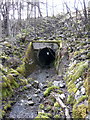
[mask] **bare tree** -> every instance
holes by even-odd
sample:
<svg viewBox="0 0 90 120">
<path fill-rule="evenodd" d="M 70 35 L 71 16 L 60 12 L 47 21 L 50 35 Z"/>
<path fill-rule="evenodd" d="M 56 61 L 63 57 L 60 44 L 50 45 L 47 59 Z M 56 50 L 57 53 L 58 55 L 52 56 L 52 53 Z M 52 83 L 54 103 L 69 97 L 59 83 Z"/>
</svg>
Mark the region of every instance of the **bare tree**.
<svg viewBox="0 0 90 120">
<path fill-rule="evenodd" d="M 9 2 L 1 2 L 1 3 L 0 7 L 1 5 L 0 9 L 3 19 L 2 28 L 3 28 L 2 32 L 3 36 L 9 36 Z"/>
<path fill-rule="evenodd" d="M 87 10 L 85 0 L 83 0 L 83 4 L 84 8 L 83 11 L 85 19 L 85 24 L 87 21 Z"/>
<path fill-rule="evenodd" d="M 29 18 L 29 2 L 27 2 L 27 21 Z"/>
<path fill-rule="evenodd" d="M 52 0 L 52 5 L 53 17 L 54 15 L 54 0 Z"/>
<path fill-rule="evenodd" d="M 34 17 L 36 17 L 36 6 L 38 10 L 38 12 L 40 15 L 41 18 L 42 16 L 42 14 L 40 8 L 40 4 L 39 0 L 33 0 L 30 2 L 28 3 L 31 4 L 31 13 L 32 13 L 34 9 Z"/>
<path fill-rule="evenodd" d="M 46 1 L 46 15 L 48 18 L 48 4 L 47 0 Z"/>
</svg>

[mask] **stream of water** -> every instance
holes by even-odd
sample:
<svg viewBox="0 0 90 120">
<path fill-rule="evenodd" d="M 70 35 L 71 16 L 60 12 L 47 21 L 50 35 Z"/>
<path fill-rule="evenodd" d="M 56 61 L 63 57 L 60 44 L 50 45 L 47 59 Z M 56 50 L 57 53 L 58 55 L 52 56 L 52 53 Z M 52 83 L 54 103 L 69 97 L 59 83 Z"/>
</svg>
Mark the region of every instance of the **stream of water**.
<svg viewBox="0 0 90 120">
<path fill-rule="evenodd" d="M 8 118 L 15 118 L 13 119 L 20 118 L 24 119 L 29 118 L 35 118 L 37 115 L 38 111 L 38 107 L 41 102 L 42 102 L 43 96 L 43 92 L 45 91 L 46 87 L 46 81 L 51 79 L 56 74 L 54 68 L 44 69 L 39 68 L 39 69 L 32 73 L 28 78 L 32 78 L 33 81 L 28 85 L 27 86 L 28 89 L 27 89 L 22 92 L 20 92 L 16 100 L 16 102 L 11 108 L 11 110 L 7 115 Z"/>
</svg>

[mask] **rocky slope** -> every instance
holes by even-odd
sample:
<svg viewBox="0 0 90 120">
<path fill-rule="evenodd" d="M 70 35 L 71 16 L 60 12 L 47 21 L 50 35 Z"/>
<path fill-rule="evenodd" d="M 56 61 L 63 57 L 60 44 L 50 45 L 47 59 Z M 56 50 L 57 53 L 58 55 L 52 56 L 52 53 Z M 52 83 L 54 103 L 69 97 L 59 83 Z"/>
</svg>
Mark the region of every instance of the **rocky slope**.
<svg viewBox="0 0 90 120">
<path fill-rule="evenodd" d="M 84 118 L 88 117 L 90 110 L 89 105 L 90 101 L 89 96 L 90 91 L 89 87 L 90 71 L 90 39 L 87 38 L 88 34 L 88 29 L 87 31 L 86 26 L 83 25 L 83 19 L 82 21 L 79 17 L 77 22 L 75 18 L 71 18 L 68 16 L 62 15 L 60 15 L 55 17 L 41 18 L 36 19 L 36 22 L 31 21 L 31 22 L 32 23 L 27 26 L 23 26 L 27 28 L 28 29 L 22 29 L 20 33 L 15 37 L 17 38 L 7 38 L 1 39 L 0 46 L 1 51 L 2 49 L 0 60 L 1 58 L 2 63 L 0 63 L 1 75 L 2 81 L 0 81 L 0 85 L 2 88 L 2 104 L 1 113 L 4 115 L 7 110 L 11 108 L 12 104 L 16 101 L 12 101 L 11 98 L 13 97 L 14 93 L 18 93 L 16 92 L 25 89 L 27 84 L 29 84 L 28 79 L 23 76 L 17 71 L 17 67 L 23 64 L 23 59 L 25 55 L 26 48 L 30 41 L 39 39 L 48 39 L 52 40 L 54 39 L 58 40 L 62 40 L 62 49 L 60 48 L 57 52 L 57 56 L 55 64 L 58 75 L 54 76 L 53 78 L 48 80 L 47 85 L 47 87 L 45 91 L 43 91 L 44 95 L 42 102 L 39 107 L 38 111 L 38 115 L 36 118 L 40 117 L 43 118 L 66 118 L 70 117 L 77 118 Z"/>
</svg>

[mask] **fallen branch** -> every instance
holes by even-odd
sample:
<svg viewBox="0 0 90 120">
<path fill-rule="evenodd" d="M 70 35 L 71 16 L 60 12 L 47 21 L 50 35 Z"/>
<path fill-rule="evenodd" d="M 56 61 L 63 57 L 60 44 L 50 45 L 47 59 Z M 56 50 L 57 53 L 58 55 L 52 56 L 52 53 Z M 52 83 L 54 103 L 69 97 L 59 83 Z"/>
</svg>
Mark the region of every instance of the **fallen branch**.
<svg viewBox="0 0 90 120">
<path fill-rule="evenodd" d="M 56 100 L 60 105 L 61 107 L 65 109 L 65 114 L 66 118 L 70 118 L 69 111 L 67 107 L 60 98 L 59 94 L 57 94 L 53 92 L 51 94 Z"/>
</svg>

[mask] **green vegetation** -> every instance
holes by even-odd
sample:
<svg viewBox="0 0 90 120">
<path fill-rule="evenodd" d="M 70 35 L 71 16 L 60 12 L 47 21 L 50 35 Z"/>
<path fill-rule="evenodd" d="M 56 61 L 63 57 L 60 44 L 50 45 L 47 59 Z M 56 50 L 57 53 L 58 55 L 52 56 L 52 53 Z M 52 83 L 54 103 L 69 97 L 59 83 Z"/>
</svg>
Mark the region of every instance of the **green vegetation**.
<svg viewBox="0 0 90 120">
<path fill-rule="evenodd" d="M 39 118 L 37 119 L 41 120 L 42 120 L 42 118 L 49 118 L 49 120 L 52 115 L 49 113 L 44 113 L 40 112 L 39 114 L 38 112 L 38 115 L 35 119 Z M 41 118 L 41 119 L 40 119 L 40 118 Z"/>
<path fill-rule="evenodd" d="M 54 107 L 60 107 L 60 104 L 57 102 L 55 102 L 54 105 Z"/>
<path fill-rule="evenodd" d="M 57 113 L 54 117 L 54 118 L 59 119 L 62 117 L 58 114 Z"/>
<path fill-rule="evenodd" d="M 39 107 L 40 109 L 44 109 L 44 105 L 42 104 L 40 104 Z"/>
<path fill-rule="evenodd" d="M 47 88 L 45 92 L 44 91 L 44 96 L 48 96 L 50 93 L 56 89 L 60 89 L 60 88 L 56 86 L 52 86 L 48 88 Z"/>
<path fill-rule="evenodd" d="M 73 95 L 69 95 L 67 98 L 67 103 L 73 105 L 75 102 L 74 96 Z"/>
<path fill-rule="evenodd" d="M 84 61 L 86 62 L 81 62 L 76 64 L 76 66 L 73 66 L 71 71 L 72 73 L 68 75 L 68 81 L 73 80 L 71 81 L 75 82 L 75 80 L 79 78 L 82 74 L 87 67 L 88 69 L 88 61 Z M 71 68 L 70 67 L 70 69 L 71 69 Z"/>
<path fill-rule="evenodd" d="M 35 67 L 36 63 L 35 65 L 35 60 L 34 55 L 32 42 L 30 42 L 26 51 L 25 56 L 23 60 L 23 64 L 18 67 L 17 70 L 17 71 L 25 77 L 26 77 L 31 73 L 34 71 Z"/>
<path fill-rule="evenodd" d="M 78 99 L 78 102 L 77 100 L 73 107 L 75 107 L 81 102 L 88 98 L 88 96 L 86 95 L 84 95 Z"/>
<path fill-rule="evenodd" d="M 77 119 L 84 118 L 85 118 L 87 114 L 86 115 L 87 108 L 88 107 L 83 104 L 79 105 L 78 106 L 73 108 L 73 117 L 74 119 L 79 118 Z"/>
</svg>

